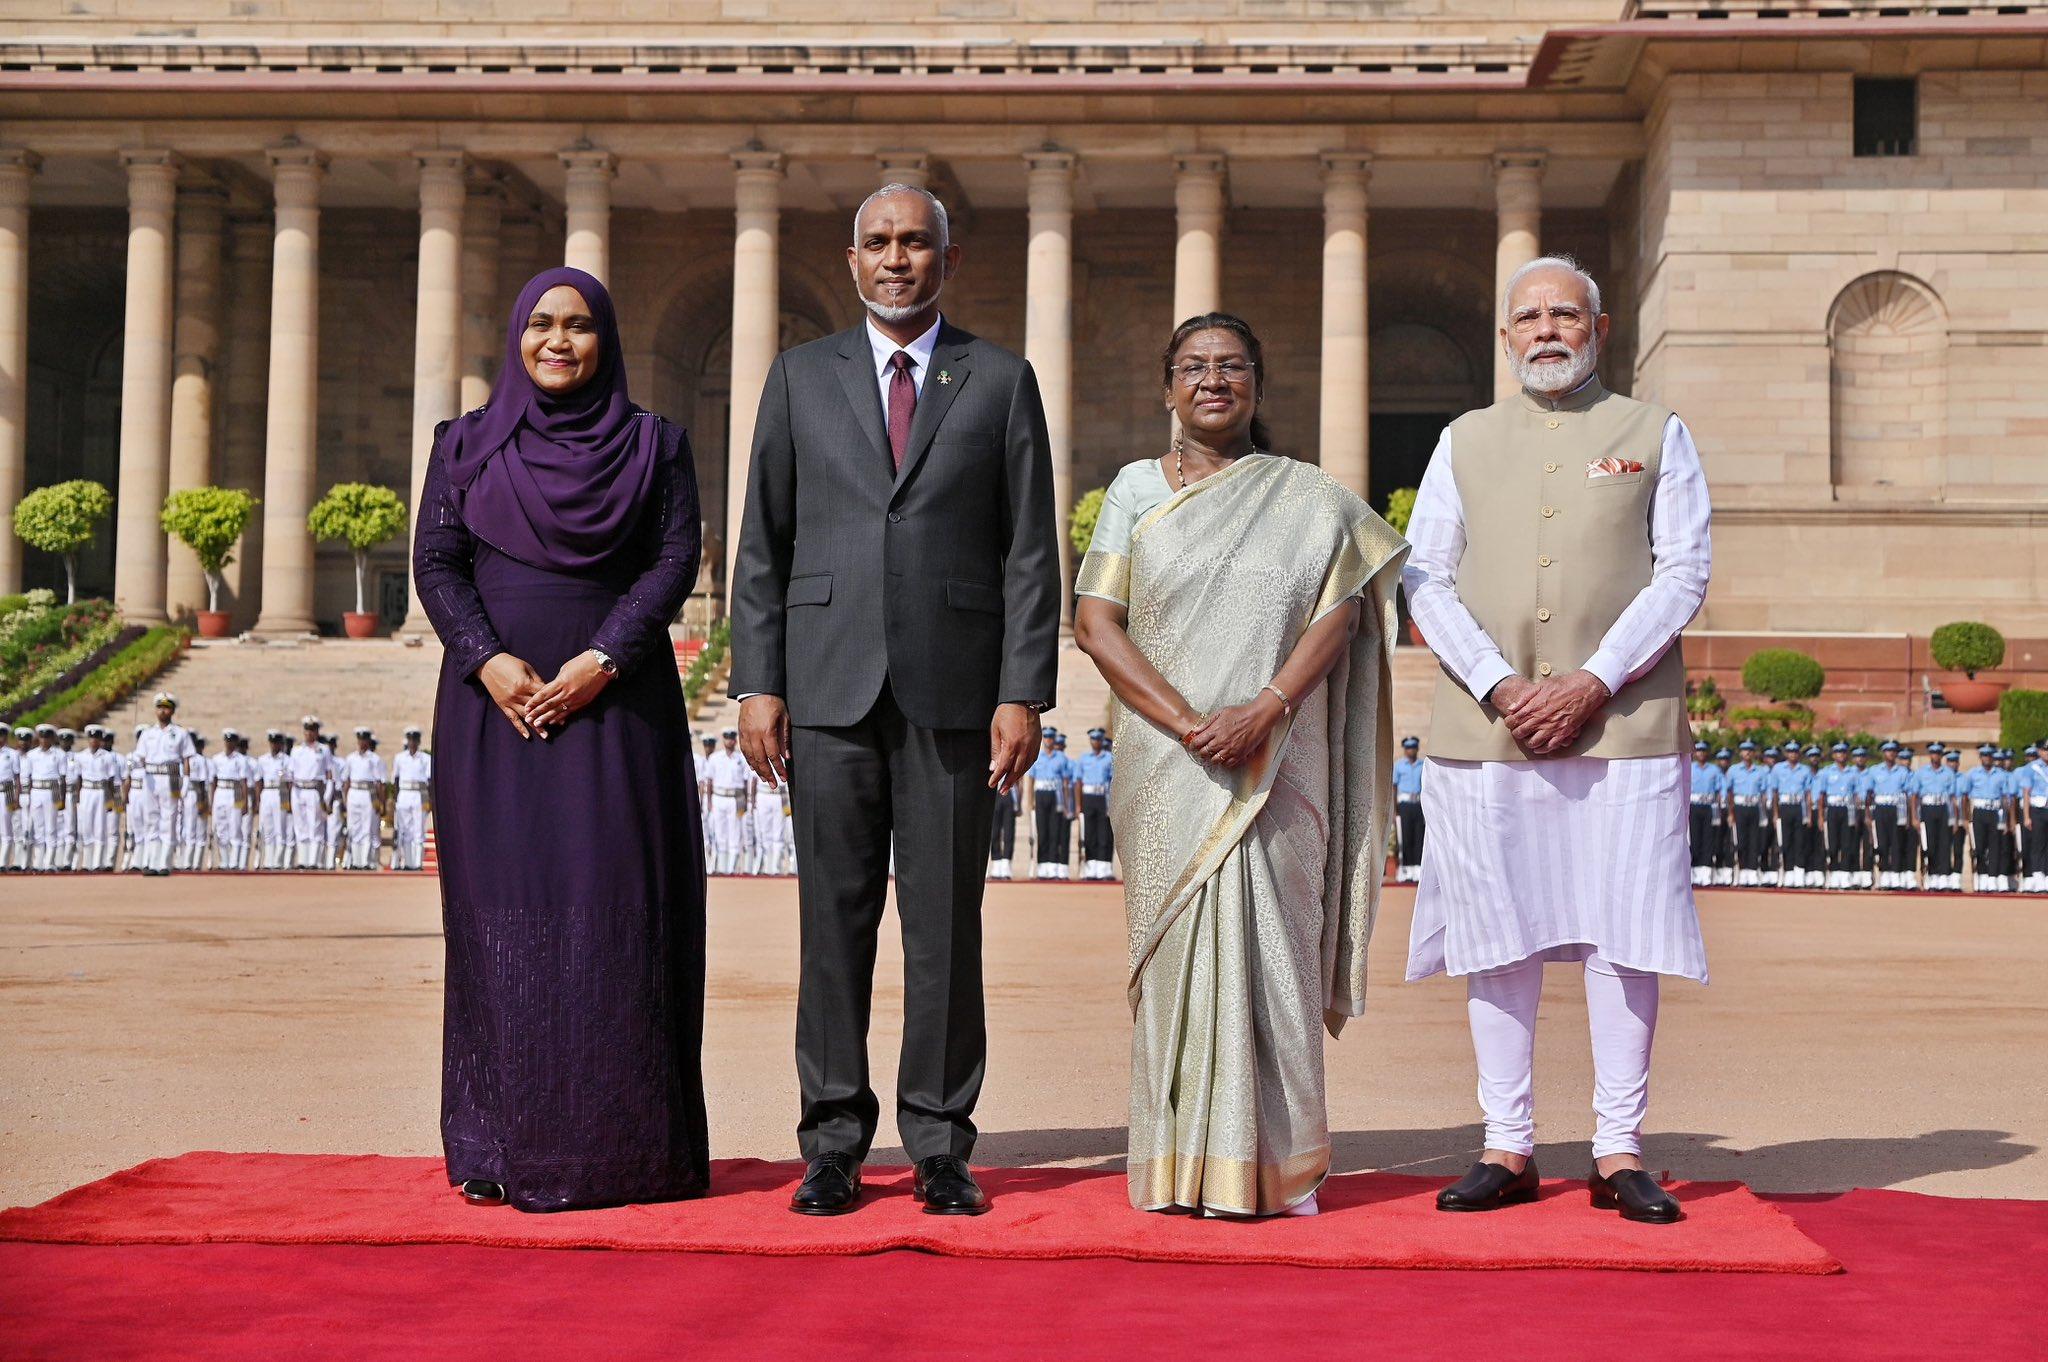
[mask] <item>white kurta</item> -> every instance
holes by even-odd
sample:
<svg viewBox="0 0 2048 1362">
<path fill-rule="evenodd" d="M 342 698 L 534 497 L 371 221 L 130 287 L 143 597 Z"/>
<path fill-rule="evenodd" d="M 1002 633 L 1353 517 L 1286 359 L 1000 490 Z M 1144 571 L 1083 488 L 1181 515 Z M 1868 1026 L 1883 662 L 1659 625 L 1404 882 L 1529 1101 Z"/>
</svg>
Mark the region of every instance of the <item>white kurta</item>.
<svg viewBox="0 0 2048 1362">
<path fill-rule="evenodd" d="M 1473 974 L 1530 958 L 1581 961 L 1595 950 L 1614 965 L 1707 981 L 1707 969 L 1690 879 L 1685 754 L 1613 760 L 1579 755 L 1520 763 L 1429 760 L 1423 800 L 1428 833 L 1413 921 L 1407 978 Z M 1705 594 L 1711 558 L 1708 490 L 1691 434 L 1675 415 L 1667 422 L 1651 513 L 1652 580 L 1620 615 L 1585 666 L 1614 692 L 1651 669 L 1697 612 Z M 1415 546 L 1403 575 L 1413 617 L 1437 656 L 1472 694 L 1483 696 L 1514 670 L 1456 594 L 1457 569 L 1467 549 L 1463 508 L 1450 465 L 1452 436 L 1445 430 L 1419 488 L 1407 535 Z"/>
</svg>

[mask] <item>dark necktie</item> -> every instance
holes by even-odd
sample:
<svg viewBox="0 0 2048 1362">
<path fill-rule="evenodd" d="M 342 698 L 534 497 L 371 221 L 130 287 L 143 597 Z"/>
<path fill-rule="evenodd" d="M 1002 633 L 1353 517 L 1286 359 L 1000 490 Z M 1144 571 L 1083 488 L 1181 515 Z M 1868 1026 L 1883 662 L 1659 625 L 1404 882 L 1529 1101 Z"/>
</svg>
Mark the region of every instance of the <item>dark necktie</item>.
<svg viewBox="0 0 2048 1362">
<path fill-rule="evenodd" d="M 898 350 L 889 360 L 894 372 L 888 388 L 887 428 L 895 469 L 900 473 L 908 445 L 917 399 L 916 388 L 910 372 L 915 362 L 906 352 Z"/>
</svg>

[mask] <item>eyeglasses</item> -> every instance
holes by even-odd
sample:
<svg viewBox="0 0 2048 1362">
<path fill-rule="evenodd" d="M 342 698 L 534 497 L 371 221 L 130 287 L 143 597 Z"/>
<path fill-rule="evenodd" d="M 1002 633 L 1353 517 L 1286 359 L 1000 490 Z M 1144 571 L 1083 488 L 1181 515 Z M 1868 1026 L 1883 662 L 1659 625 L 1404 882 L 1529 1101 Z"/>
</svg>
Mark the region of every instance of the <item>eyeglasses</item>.
<svg viewBox="0 0 2048 1362">
<path fill-rule="evenodd" d="M 1208 375 L 1213 374 L 1232 387 L 1242 386 L 1248 380 L 1253 371 L 1253 365 L 1237 360 L 1206 363 L 1191 361 L 1176 366 L 1174 372 L 1181 385 L 1192 389 L 1198 387 Z"/>
<path fill-rule="evenodd" d="M 1587 324 L 1587 315 L 1584 310 L 1573 306 L 1563 305 L 1552 307 L 1546 310 L 1532 307 L 1519 310 L 1510 317 L 1509 324 L 1514 331 L 1526 333 L 1535 329 L 1546 314 L 1560 331 L 1583 330 Z"/>
</svg>

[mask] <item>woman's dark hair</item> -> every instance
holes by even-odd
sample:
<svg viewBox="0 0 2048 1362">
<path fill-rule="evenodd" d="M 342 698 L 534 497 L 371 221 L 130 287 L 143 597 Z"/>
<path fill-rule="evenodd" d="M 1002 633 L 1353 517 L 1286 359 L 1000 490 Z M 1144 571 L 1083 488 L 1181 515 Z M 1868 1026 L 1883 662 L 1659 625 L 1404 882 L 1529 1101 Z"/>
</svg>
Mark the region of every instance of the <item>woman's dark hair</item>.
<svg viewBox="0 0 2048 1362">
<path fill-rule="evenodd" d="M 1205 330 L 1218 329 L 1233 333 L 1243 341 L 1253 366 L 1254 398 L 1255 412 L 1249 431 L 1251 441 L 1259 450 L 1271 452 L 1270 432 L 1255 411 L 1262 399 L 1265 373 L 1262 346 L 1249 324 L 1234 314 L 1210 312 L 1188 318 L 1176 327 L 1162 355 L 1162 383 L 1169 390 L 1173 387 L 1175 361 L 1180 349 L 1192 335 Z"/>
</svg>

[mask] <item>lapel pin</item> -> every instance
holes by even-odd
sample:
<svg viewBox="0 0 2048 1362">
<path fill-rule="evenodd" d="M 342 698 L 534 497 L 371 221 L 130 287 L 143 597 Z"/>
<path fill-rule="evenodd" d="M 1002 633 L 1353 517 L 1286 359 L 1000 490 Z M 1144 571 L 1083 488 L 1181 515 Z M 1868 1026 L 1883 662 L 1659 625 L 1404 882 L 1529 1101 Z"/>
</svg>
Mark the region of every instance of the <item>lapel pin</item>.
<svg viewBox="0 0 2048 1362">
<path fill-rule="evenodd" d="M 945 370 L 941 370 L 936 374 L 936 381 L 942 385 L 950 384 L 951 380 L 949 372 Z"/>
</svg>

